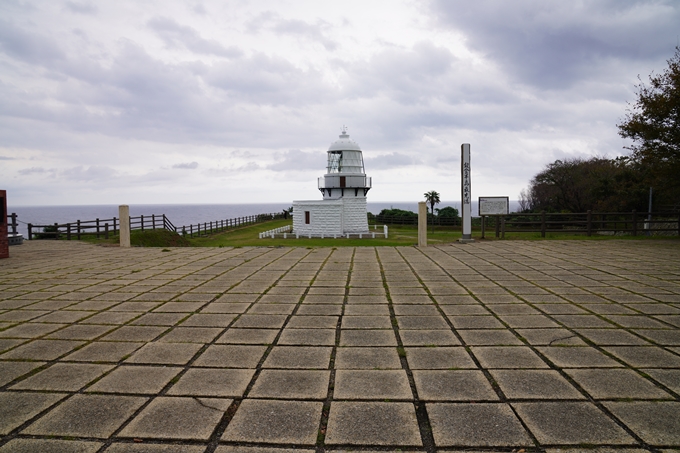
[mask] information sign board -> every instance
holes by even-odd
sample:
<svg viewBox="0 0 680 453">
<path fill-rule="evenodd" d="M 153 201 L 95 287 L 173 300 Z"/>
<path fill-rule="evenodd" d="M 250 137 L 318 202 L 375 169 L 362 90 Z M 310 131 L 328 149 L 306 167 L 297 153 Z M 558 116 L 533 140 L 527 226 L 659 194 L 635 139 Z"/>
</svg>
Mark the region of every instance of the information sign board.
<svg viewBox="0 0 680 453">
<path fill-rule="evenodd" d="M 509 215 L 509 197 L 478 197 L 479 214 L 480 216 L 501 215 Z"/>
</svg>

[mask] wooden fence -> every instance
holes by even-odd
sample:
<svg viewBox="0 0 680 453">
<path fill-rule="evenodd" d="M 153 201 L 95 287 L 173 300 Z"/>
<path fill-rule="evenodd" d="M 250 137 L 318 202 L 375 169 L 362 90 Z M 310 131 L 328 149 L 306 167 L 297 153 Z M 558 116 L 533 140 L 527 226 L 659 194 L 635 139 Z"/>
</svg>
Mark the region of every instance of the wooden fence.
<svg viewBox="0 0 680 453">
<path fill-rule="evenodd" d="M 416 226 L 418 223 L 418 215 L 410 216 L 398 216 L 375 215 L 372 217 L 368 216 L 371 224 L 405 225 L 412 225 Z M 428 225 L 444 226 L 460 226 L 460 218 L 448 217 L 439 217 L 435 216 L 434 219 L 429 213 L 426 220 Z"/>
<path fill-rule="evenodd" d="M 130 217 L 130 230 L 137 230 L 164 229 L 192 237 L 220 232 L 246 225 L 258 223 L 283 217 L 284 213 L 262 214 L 201 223 L 184 226 L 178 228 L 163 214 L 142 215 Z M 110 219 L 99 219 L 73 222 L 62 224 L 57 223 L 41 225 L 28 223 L 28 239 L 63 239 L 70 240 L 75 239 L 79 240 L 85 236 L 103 237 L 108 239 L 110 235 L 116 235 L 120 227 L 120 222 L 118 218 L 114 217 Z"/>
<path fill-rule="evenodd" d="M 16 236 L 18 234 L 17 229 L 18 226 L 17 215 L 16 213 L 7 214 L 8 235 L 9 234 Z"/>
<path fill-rule="evenodd" d="M 629 234 L 634 236 L 663 234 L 674 235 L 680 235 L 680 215 L 676 212 L 657 212 L 653 213 L 632 211 L 627 213 L 617 212 L 605 213 L 588 211 L 584 213 L 515 213 L 505 216 L 499 216 L 496 220 L 496 237 L 504 238 L 506 233 L 541 233 L 541 237 L 545 237 L 547 233 L 578 233 L 590 236 L 594 234 Z M 484 237 L 484 227 L 481 235 Z"/>
</svg>

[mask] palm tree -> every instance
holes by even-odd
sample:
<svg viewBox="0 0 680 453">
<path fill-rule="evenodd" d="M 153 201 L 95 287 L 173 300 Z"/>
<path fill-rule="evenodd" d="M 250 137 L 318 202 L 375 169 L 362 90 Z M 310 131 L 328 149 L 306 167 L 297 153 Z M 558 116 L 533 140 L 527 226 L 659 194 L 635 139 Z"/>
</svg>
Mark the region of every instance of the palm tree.
<svg viewBox="0 0 680 453">
<path fill-rule="evenodd" d="M 433 231 L 433 235 L 434 233 L 434 207 L 435 205 L 440 203 L 440 195 L 438 192 L 434 191 L 429 191 L 431 192 L 426 192 L 424 195 L 425 198 L 427 203 L 429 203 L 431 207 L 431 211 L 433 219 L 432 223 Z"/>
</svg>

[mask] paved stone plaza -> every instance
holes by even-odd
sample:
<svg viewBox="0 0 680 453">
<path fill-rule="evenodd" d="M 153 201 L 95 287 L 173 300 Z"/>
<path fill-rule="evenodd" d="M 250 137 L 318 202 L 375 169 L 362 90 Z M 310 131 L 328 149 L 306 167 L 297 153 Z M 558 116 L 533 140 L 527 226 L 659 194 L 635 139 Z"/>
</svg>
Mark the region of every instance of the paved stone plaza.
<svg viewBox="0 0 680 453">
<path fill-rule="evenodd" d="M 293 448 L 321 452 L 325 450 L 441 451 L 446 450 L 535 450 L 680 451 L 680 243 L 676 241 L 503 241 L 422 248 L 247 248 L 123 249 L 72 242 L 33 241 L 10 249 L 11 259 L 0 260 L 0 452 L 173 452 L 264 453 Z"/>
</svg>

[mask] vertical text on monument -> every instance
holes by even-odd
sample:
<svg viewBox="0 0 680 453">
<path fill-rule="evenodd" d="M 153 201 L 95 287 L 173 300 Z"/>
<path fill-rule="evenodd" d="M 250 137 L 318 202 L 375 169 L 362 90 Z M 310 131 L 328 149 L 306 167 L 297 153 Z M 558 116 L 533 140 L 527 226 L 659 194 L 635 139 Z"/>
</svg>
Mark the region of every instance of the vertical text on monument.
<svg viewBox="0 0 680 453">
<path fill-rule="evenodd" d="M 470 144 L 461 144 L 461 188 L 462 210 L 462 241 L 471 240 L 471 178 L 470 155 Z"/>
</svg>

